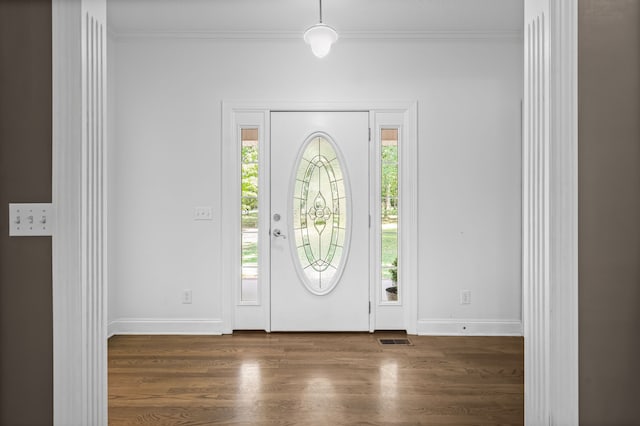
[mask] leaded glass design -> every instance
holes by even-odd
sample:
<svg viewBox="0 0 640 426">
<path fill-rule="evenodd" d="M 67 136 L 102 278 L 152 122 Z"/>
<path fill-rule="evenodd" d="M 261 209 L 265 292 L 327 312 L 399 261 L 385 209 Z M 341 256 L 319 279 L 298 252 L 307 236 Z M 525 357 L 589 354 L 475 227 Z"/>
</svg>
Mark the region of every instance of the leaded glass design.
<svg viewBox="0 0 640 426">
<path fill-rule="evenodd" d="M 330 141 L 324 136 L 316 136 L 309 140 L 303 150 L 296 170 L 293 200 L 293 224 L 297 256 L 304 283 L 314 294 L 325 294 L 331 291 L 339 278 L 345 252 L 344 248 L 347 236 L 347 204 L 345 178 L 342 165 L 336 150 Z"/>
</svg>

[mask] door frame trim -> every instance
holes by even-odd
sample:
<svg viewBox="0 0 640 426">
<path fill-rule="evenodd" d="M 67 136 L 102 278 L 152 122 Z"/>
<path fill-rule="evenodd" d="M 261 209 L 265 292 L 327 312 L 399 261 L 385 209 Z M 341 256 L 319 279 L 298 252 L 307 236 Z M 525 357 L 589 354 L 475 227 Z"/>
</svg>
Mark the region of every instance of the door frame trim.
<svg viewBox="0 0 640 426">
<path fill-rule="evenodd" d="M 523 317 L 525 343 L 525 425 L 556 424 L 578 425 L 579 421 L 579 362 L 578 271 L 578 68 L 578 0 L 524 0 L 524 92 L 523 115 Z"/>
<path fill-rule="evenodd" d="M 107 54 L 106 0 L 52 0 L 52 199 L 55 221 L 53 225 L 52 252 L 53 388 L 53 425 L 107 425 L 108 409 L 107 364 L 107 201 Z"/>
<path fill-rule="evenodd" d="M 539 323 L 538 328 L 549 331 L 544 312 L 554 305 L 554 342 L 558 347 L 551 352 L 548 347 L 534 337 L 533 330 L 525 328 L 526 350 L 532 349 L 526 356 L 526 377 L 529 384 L 525 393 L 526 424 L 533 424 L 530 419 L 540 411 L 544 419 L 543 424 L 550 424 L 551 419 L 569 419 L 568 424 L 578 424 L 578 353 L 577 200 L 577 14 L 577 0 L 525 0 L 525 9 L 545 3 L 546 15 L 553 24 L 554 34 L 551 40 L 554 56 L 548 51 L 538 53 L 537 59 L 554 62 L 554 73 L 544 79 L 553 81 L 553 93 L 546 107 L 553 109 L 554 135 L 565 135 L 555 147 L 564 152 L 553 160 L 554 175 L 547 186 L 555 198 L 565 194 L 570 207 L 554 212 L 558 224 L 567 223 L 560 229 L 552 230 L 562 234 L 561 240 L 571 254 L 568 258 L 565 251 L 553 249 L 549 253 L 549 260 L 555 263 L 568 278 L 561 287 L 562 295 L 556 294 L 553 301 L 542 299 L 537 306 L 524 309 L 524 324 Z M 74 239 L 80 233 L 77 216 L 83 198 L 77 188 L 81 180 L 86 184 L 86 176 L 79 175 L 77 171 L 81 164 L 81 148 L 77 143 L 80 127 L 85 117 L 78 109 L 80 86 L 77 64 L 82 34 L 77 29 L 80 8 L 87 0 L 72 2 L 54 0 L 52 18 L 54 86 L 53 97 L 53 200 L 54 210 L 76 212 L 67 217 L 71 233 L 65 236 L 59 226 L 54 230 L 53 289 L 54 388 L 53 392 L 54 424 L 68 424 L 70 419 L 81 419 L 89 404 L 106 412 L 107 401 L 106 394 L 92 401 L 85 399 L 85 389 L 95 390 L 105 385 L 102 376 L 90 375 L 76 367 L 88 361 L 87 344 L 95 348 L 103 337 L 92 334 L 87 336 L 78 325 L 84 301 L 76 293 L 68 290 L 68 282 L 81 281 L 80 256 L 85 254 Z M 563 406 L 560 399 L 552 398 L 551 415 L 531 402 L 548 393 L 550 387 L 554 397 L 563 395 L 572 402 Z M 544 384 L 535 378 L 545 375 L 548 368 L 553 369 L 553 382 Z M 92 293 L 91 302 L 107 303 L 102 293 Z M 543 201 L 550 202 L 551 194 L 546 192 Z M 533 80 L 524 78 L 525 88 Z M 62 176 L 65 166 L 73 168 Z M 561 333 L 571 337 L 563 342 Z M 94 4 L 105 4 L 96 0 Z"/>
<path fill-rule="evenodd" d="M 270 145 L 270 113 L 278 111 L 367 111 L 370 115 L 370 127 L 376 130 L 376 124 L 384 114 L 402 115 L 404 153 L 400 161 L 400 167 L 403 172 L 403 179 L 401 199 L 405 201 L 401 210 L 401 220 L 406 229 L 417 229 L 417 101 L 299 102 L 274 101 L 222 101 L 221 180 L 224 184 L 221 193 L 222 219 L 220 223 L 220 234 L 230 248 L 222 253 L 221 283 L 231 283 L 222 286 L 222 332 L 230 335 L 239 323 L 238 311 L 250 317 L 253 324 L 258 324 L 261 317 L 263 326 L 257 328 L 270 332 L 270 287 L 268 262 L 262 262 L 260 269 L 262 290 L 257 304 L 239 304 L 237 298 L 239 282 L 237 273 L 240 263 L 238 231 L 240 227 L 238 211 L 239 199 L 239 180 L 230 177 L 239 176 L 238 140 L 240 128 L 249 126 L 258 127 L 262 145 L 267 149 Z M 418 232 L 403 233 L 400 250 L 406 254 L 400 261 L 405 283 L 404 322 L 405 328 L 409 334 L 417 334 L 418 289 Z M 379 305 L 372 279 L 369 298 L 372 305 L 370 317 L 370 331 L 374 331 L 376 315 Z M 259 214 L 259 221 L 263 234 L 269 221 L 270 208 L 263 208 Z M 270 199 L 269 186 L 263 184 L 259 195 L 263 206 Z M 264 170 L 260 179 L 262 183 L 269 171 L 263 155 L 259 161 Z M 260 254 L 263 259 L 269 259 L 268 243 L 260 246 Z"/>
</svg>

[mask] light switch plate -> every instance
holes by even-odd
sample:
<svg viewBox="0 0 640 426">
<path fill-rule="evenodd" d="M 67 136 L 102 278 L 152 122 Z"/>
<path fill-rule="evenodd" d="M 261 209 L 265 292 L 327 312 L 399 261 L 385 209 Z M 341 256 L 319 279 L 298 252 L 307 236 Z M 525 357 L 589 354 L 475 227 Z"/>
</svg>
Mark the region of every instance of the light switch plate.
<svg viewBox="0 0 640 426">
<path fill-rule="evenodd" d="M 25 203 L 21 204 L 13 203 L 9 203 L 9 236 L 52 236 L 53 224 L 53 209 L 51 203 Z"/>
<path fill-rule="evenodd" d="M 195 207 L 194 212 L 194 220 L 207 220 L 209 221 L 213 220 L 213 216 L 212 207 L 208 206 L 204 206 L 200 207 Z"/>
</svg>

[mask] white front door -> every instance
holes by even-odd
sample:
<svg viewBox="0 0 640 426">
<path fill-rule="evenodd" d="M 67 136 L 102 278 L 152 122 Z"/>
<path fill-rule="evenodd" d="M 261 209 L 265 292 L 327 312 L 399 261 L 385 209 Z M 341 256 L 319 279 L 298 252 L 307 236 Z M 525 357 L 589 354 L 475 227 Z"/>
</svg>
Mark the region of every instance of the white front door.
<svg viewBox="0 0 640 426">
<path fill-rule="evenodd" d="M 367 331 L 369 326 L 369 112 L 271 112 L 271 331 Z"/>
</svg>

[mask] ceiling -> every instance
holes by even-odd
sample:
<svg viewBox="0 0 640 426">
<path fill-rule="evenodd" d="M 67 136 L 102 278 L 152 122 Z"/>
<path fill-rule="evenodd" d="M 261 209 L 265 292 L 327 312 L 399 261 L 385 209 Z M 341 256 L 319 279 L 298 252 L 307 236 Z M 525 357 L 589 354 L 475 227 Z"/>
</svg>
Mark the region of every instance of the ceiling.
<svg viewBox="0 0 640 426">
<path fill-rule="evenodd" d="M 108 22 L 111 30 L 118 33 L 174 32 L 265 33 L 299 33 L 318 22 L 318 0 L 108 0 Z M 325 23 L 332 26 L 342 35 L 352 33 L 397 33 L 402 34 L 428 32 L 523 32 L 523 0 L 323 0 L 323 17 Z"/>
</svg>

